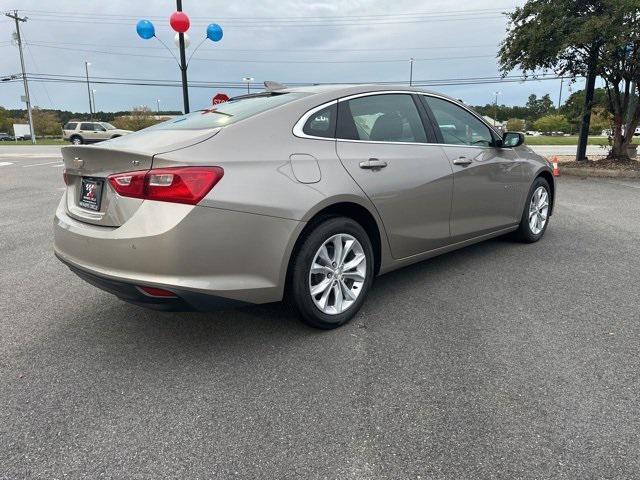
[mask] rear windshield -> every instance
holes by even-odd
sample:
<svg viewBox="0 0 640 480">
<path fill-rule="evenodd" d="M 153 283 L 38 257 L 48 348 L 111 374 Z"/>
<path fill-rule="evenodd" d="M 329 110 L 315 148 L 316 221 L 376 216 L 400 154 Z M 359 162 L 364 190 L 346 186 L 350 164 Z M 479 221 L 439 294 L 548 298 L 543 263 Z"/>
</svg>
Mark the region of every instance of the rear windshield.
<svg viewBox="0 0 640 480">
<path fill-rule="evenodd" d="M 165 122 L 160 123 L 150 128 L 168 130 L 190 130 L 207 129 L 225 126 L 268 110 L 285 104 L 304 96 L 304 93 L 286 93 L 282 94 L 261 95 L 232 99 L 227 102 L 215 105 L 208 109 L 195 112 L 177 117 Z"/>
</svg>

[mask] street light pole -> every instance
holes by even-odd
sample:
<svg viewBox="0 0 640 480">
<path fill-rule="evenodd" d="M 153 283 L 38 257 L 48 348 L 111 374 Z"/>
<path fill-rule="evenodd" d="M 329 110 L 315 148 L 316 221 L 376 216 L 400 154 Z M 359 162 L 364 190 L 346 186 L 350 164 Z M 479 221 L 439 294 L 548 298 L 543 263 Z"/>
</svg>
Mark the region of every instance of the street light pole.
<svg viewBox="0 0 640 480">
<path fill-rule="evenodd" d="M 252 77 L 243 77 L 243 79 L 242 79 L 247 85 L 247 94 L 250 94 L 250 82 L 251 82 L 255 79 Z"/>
<path fill-rule="evenodd" d="M 412 86 L 413 73 L 413 69 L 414 59 L 412 56 L 410 59 L 410 73 L 409 86 Z"/>
<path fill-rule="evenodd" d="M 20 22 L 26 22 L 28 17 L 18 17 L 18 10 L 14 10 L 13 14 L 9 13 L 5 13 L 6 16 L 15 20 L 17 41 L 18 43 L 19 51 L 25 95 L 25 97 L 27 108 L 32 144 L 36 144 L 36 139 L 29 92 L 23 53 L 20 30 Z"/>
<path fill-rule="evenodd" d="M 184 107 L 184 114 L 189 113 L 190 110 L 189 105 L 189 100 L 187 78 L 187 66 L 185 48 L 184 34 L 179 32 L 180 67 L 182 80 L 183 99 Z M 177 6 L 177 11 L 182 12 L 182 0 L 176 0 Z"/>
<path fill-rule="evenodd" d="M 160 111 L 160 99 L 155 100 L 157 101 L 157 113 L 161 112 Z"/>
<path fill-rule="evenodd" d="M 494 113 L 494 127 L 497 127 L 497 123 L 498 107 L 498 97 L 501 93 L 500 91 L 496 91 L 495 94 Z"/>
<path fill-rule="evenodd" d="M 90 62 L 85 61 L 85 63 L 86 83 L 88 96 L 89 104 L 90 119 L 93 120 L 93 108 L 92 103 L 91 90 L 89 80 L 88 66 L 90 65 Z"/>
<path fill-rule="evenodd" d="M 93 111 L 97 114 L 96 102 L 95 98 L 96 90 L 94 89 L 92 89 L 92 95 L 93 107 Z"/>
</svg>

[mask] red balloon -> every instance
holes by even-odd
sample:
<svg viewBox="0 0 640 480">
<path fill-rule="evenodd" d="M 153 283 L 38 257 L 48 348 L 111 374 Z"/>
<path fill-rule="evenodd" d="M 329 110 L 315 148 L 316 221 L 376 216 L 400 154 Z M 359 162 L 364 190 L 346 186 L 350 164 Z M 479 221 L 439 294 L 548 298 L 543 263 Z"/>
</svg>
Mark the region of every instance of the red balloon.
<svg viewBox="0 0 640 480">
<path fill-rule="evenodd" d="M 190 21 L 188 16 L 184 12 L 176 11 L 170 17 L 170 24 L 174 31 L 179 33 L 183 33 L 187 31 L 190 27 Z"/>
</svg>

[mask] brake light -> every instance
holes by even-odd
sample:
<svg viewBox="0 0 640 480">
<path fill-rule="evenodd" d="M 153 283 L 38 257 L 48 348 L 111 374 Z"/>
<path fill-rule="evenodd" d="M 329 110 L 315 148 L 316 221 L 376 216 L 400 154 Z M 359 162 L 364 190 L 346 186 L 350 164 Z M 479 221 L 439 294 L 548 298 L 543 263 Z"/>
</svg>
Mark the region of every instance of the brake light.
<svg viewBox="0 0 640 480">
<path fill-rule="evenodd" d="M 69 181 L 68 174 L 65 168 L 63 171 L 63 178 L 65 185 L 69 186 Z"/>
<path fill-rule="evenodd" d="M 221 167 L 172 167 L 142 171 L 136 171 L 110 175 L 108 181 L 115 191 L 121 196 L 195 205 L 216 185 L 225 173 Z"/>
</svg>

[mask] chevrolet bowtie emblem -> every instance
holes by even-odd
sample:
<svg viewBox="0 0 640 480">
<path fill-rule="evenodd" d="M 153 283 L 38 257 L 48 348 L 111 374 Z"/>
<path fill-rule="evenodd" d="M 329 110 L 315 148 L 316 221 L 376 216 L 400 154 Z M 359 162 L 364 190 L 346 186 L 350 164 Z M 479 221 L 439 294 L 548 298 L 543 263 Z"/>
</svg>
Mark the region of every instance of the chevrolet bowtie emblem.
<svg viewBox="0 0 640 480">
<path fill-rule="evenodd" d="M 82 167 L 84 164 L 84 160 L 78 157 L 76 157 L 73 159 L 73 163 L 76 168 L 82 168 Z"/>
</svg>

